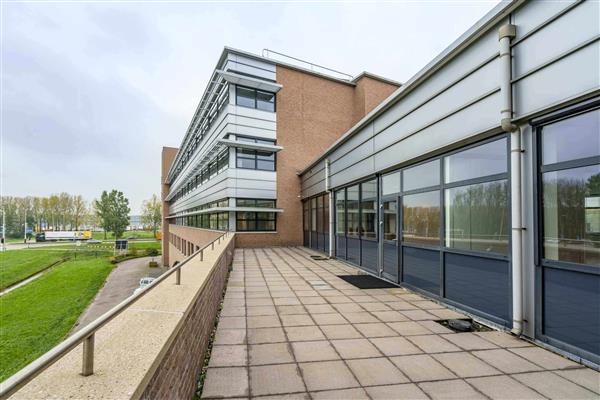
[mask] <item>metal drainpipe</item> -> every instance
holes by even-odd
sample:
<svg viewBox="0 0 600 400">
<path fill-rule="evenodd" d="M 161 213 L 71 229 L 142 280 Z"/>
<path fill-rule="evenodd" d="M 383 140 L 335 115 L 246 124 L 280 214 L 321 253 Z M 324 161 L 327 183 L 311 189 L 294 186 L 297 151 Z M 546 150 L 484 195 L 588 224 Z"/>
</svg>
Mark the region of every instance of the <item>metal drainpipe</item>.
<svg viewBox="0 0 600 400">
<path fill-rule="evenodd" d="M 334 238 L 335 238 L 333 230 L 334 230 L 334 204 L 333 193 L 330 189 L 330 180 L 329 176 L 330 168 L 330 163 L 329 159 L 325 159 L 325 175 L 326 191 L 329 195 L 328 201 L 329 201 L 329 253 L 329 257 L 334 257 L 334 249 L 335 243 Z"/>
<path fill-rule="evenodd" d="M 516 335 L 521 335 L 523 319 L 523 286 L 522 233 L 523 229 L 522 220 L 522 198 L 521 165 L 522 152 L 521 143 L 521 131 L 518 125 L 512 122 L 513 111 L 512 104 L 512 87 L 511 80 L 512 62 L 510 41 L 516 36 L 516 25 L 508 24 L 499 28 L 499 42 L 500 52 L 499 57 L 500 69 L 501 122 L 501 126 L 504 131 L 510 134 L 510 141 L 511 155 L 510 159 L 511 185 L 511 232 L 512 290 L 513 324 L 512 332 Z"/>
</svg>

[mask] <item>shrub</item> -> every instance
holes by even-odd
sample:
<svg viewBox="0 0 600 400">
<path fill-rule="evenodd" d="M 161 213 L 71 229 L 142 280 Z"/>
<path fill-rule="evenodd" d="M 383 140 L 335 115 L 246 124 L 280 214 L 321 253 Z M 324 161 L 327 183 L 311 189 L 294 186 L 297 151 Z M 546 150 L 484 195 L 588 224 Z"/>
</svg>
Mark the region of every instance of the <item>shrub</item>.
<svg viewBox="0 0 600 400">
<path fill-rule="evenodd" d="M 149 248 L 145 250 L 147 251 L 146 252 L 147 256 L 153 256 L 151 257 L 158 256 L 158 253 L 159 255 L 158 249 L 154 248 Z"/>
</svg>

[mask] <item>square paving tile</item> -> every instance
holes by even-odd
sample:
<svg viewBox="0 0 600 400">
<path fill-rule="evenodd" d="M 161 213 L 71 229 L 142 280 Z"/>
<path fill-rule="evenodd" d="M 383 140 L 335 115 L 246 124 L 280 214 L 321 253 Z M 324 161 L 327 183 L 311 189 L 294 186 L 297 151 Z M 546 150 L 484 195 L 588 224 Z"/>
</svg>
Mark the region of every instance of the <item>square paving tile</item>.
<svg viewBox="0 0 600 400">
<path fill-rule="evenodd" d="M 465 350 L 474 350 L 495 349 L 499 347 L 491 342 L 485 340 L 479 336 L 469 332 L 463 333 L 456 333 L 444 335 L 440 336 Z"/>
<path fill-rule="evenodd" d="M 371 358 L 367 359 L 357 359 L 347 360 L 348 365 L 362 386 L 369 386 L 395 384 L 408 382 L 408 380 L 400 370 L 393 365 L 387 358 Z"/>
<path fill-rule="evenodd" d="M 346 339 L 342 340 L 332 340 L 331 342 L 343 359 L 362 358 L 377 357 L 381 357 L 381 354 L 373 344 L 366 339 Z"/>
<path fill-rule="evenodd" d="M 273 299 L 274 304 L 278 306 L 285 305 L 299 305 L 301 304 L 298 298 L 294 297 L 281 297 L 277 298 Z"/>
<path fill-rule="evenodd" d="M 313 314 L 312 316 L 315 322 L 319 325 L 324 325 L 343 324 L 347 324 L 348 322 L 341 314 L 337 313 L 333 313 L 331 314 Z"/>
<path fill-rule="evenodd" d="M 432 332 L 419 323 L 412 321 L 408 321 L 406 322 L 395 322 L 387 323 L 388 326 L 397 332 L 401 335 L 405 336 L 416 335 L 420 335 L 431 334 Z"/>
<path fill-rule="evenodd" d="M 362 333 L 362 335 L 368 338 L 383 337 L 398 336 L 398 333 L 393 330 L 383 323 L 367 323 L 365 324 L 354 324 L 355 328 Z"/>
<path fill-rule="evenodd" d="M 209 368 L 206 375 L 205 382 L 203 387 L 202 398 L 223 397 L 246 397 L 249 395 L 248 372 L 246 368 L 240 367 L 236 367 L 232 368 Z"/>
<path fill-rule="evenodd" d="M 495 350 L 485 350 L 472 352 L 472 354 L 505 373 L 516 373 L 542 370 L 542 368 L 504 349 L 497 349 Z"/>
<path fill-rule="evenodd" d="M 250 366 L 251 365 L 278 364 L 294 362 L 294 359 L 290 351 L 288 343 L 272 343 L 268 344 L 249 345 Z"/>
<path fill-rule="evenodd" d="M 371 313 L 378 319 L 384 322 L 391 322 L 408 321 L 408 318 L 407 318 L 399 312 L 397 311 L 389 310 L 391 311 L 372 311 Z"/>
<path fill-rule="evenodd" d="M 469 399 L 485 399 L 486 397 L 482 394 L 476 391 L 476 390 L 463 380 L 446 380 L 448 381 L 426 382 L 420 383 L 419 387 L 429 395 L 433 399 L 454 399 L 458 400 Z"/>
<path fill-rule="evenodd" d="M 214 345 L 225 345 L 246 344 L 246 329 L 218 329 L 215 336 Z"/>
<path fill-rule="evenodd" d="M 400 312 L 406 317 L 411 320 L 417 321 L 426 320 L 434 320 L 439 319 L 438 317 L 426 311 L 418 309 L 414 310 L 404 310 Z"/>
<path fill-rule="evenodd" d="M 352 313 L 357 312 L 363 312 L 365 311 L 362 307 L 355 303 L 343 303 L 339 304 L 334 304 L 333 306 L 337 311 L 341 313 L 350 312 Z"/>
<path fill-rule="evenodd" d="M 336 311 L 331 305 L 325 304 L 319 304 L 315 305 L 307 305 L 305 306 L 308 312 L 312 314 L 314 314 L 335 313 Z"/>
<path fill-rule="evenodd" d="M 346 339 L 361 338 L 362 336 L 352 325 L 348 324 L 344 324 L 342 325 L 321 325 L 319 326 L 328 339 Z"/>
<path fill-rule="evenodd" d="M 369 302 L 367 303 L 360 303 L 361 307 L 362 307 L 366 310 L 371 312 L 378 311 L 393 311 L 390 307 L 385 304 L 381 302 Z"/>
<path fill-rule="evenodd" d="M 281 320 L 283 327 L 296 326 L 305 326 L 314 325 L 314 323 L 310 316 L 306 314 L 294 314 L 290 315 L 280 315 Z"/>
<path fill-rule="evenodd" d="M 302 363 L 300 366 L 306 385 L 309 391 L 313 391 L 350 388 L 357 387 L 360 385 L 353 376 L 351 372 L 342 361 L 327 361 L 323 362 Z"/>
<path fill-rule="evenodd" d="M 566 358 L 539 347 L 525 347 L 523 348 L 513 348 L 508 350 L 545 369 L 561 369 L 577 367 L 580 365 Z"/>
<path fill-rule="evenodd" d="M 327 302 L 324 298 L 320 297 L 301 297 L 299 298 L 302 304 L 306 305 L 323 304 L 327 304 Z"/>
<path fill-rule="evenodd" d="M 558 371 L 555 371 L 556 374 L 590 390 L 600 395 L 600 372 L 593 370 L 589 368 L 577 368 L 579 369 L 574 369 Z"/>
<path fill-rule="evenodd" d="M 262 298 L 250 298 L 246 300 L 246 301 L 248 307 L 255 306 L 271 306 L 274 304 L 271 298 L 269 297 L 266 297 Z"/>
<path fill-rule="evenodd" d="M 389 356 L 394 356 L 423 353 L 422 351 L 413 344 L 406 339 L 402 337 L 397 336 L 395 337 L 391 337 L 371 338 L 370 340 L 384 355 Z"/>
<path fill-rule="evenodd" d="M 476 332 L 475 334 L 501 347 L 522 347 L 533 346 L 530 343 L 523 340 L 517 338 L 508 333 L 495 331 L 489 331 L 487 332 Z"/>
<path fill-rule="evenodd" d="M 455 374 L 462 378 L 469 377 L 476 377 L 500 374 L 499 371 L 477 358 L 466 352 L 460 352 L 456 353 L 451 353 L 435 354 L 432 356 Z"/>
<path fill-rule="evenodd" d="M 360 388 L 356 388 L 354 389 L 333 390 L 318 392 L 312 392 L 311 395 L 313 399 L 318 400 L 339 400 L 364 399 L 368 399 L 367 394 L 364 389 Z"/>
<path fill-rule="evenodd" d="M 247 315 L 250 316 L 260 316 L 275 315 L 278 313 L 277 312 L 274 306 L 267 305 L 269 306 L 249 306 L 247 309 Z"/>
<path fill-rule="evenodd" d="M 498 376 L 474 378 L 467 379 L 468 382 L 478 390 L 493 399 L 542 399 L 546 398 L 530 388 L 522 384 L 508 376 L 502 375 L 503 376 Z"/>
<path fill-rule="evenodd" d="M 284 328 L 287 335 L 289 341 L 305 341 L 324 340 L 325 337 L 321 331 L 318 326 L 294 326 L 290 327 L 286 327 Z"/>
<path fill-rule="evenodd" d="M 286 340 L 284 332 L 281 327 L 276 327 L 272 328 L 248 329 L 248 343 L 251 344 L 272 343 L 281 342 L 285 342 Z"/>
<path fill-rule="evenodd" d="M 243 306 L 233 307 L 235 306 L 229 306 L 225 307 L 225 305 L 221 311 L 221 316 L 245 316 L 246 314 L 246 308 Z"/>
<path fill-rule="evenodd" d="M 246 327 L 246 317 L 219 317 L 218 327 L 224 329 L 245 329 Z"/>
<path fill-rule="evenodd" d="M 391 308 L 391 309 L 400 311 L 407 310 L 416 310 L 419 308 L 405 301 L 400 301 L 402 300 L 397 299 L 397 301 L 389 302 L 384 303 Z"/>
<path fill-rule="evenodd" d="M 279 315 L 304 314 L 307 314 L 307 312 L 303 305 L 291 305 L 289 306 L 277 306 L 276 309 Z"/>
<path fill-rule="evenodd" d="M 457 376 L 430 356 L 425 354 L 419 354 L 417 355 L 411 355 L 395 357 L 391 358 L 392 362 L 405 374 L 414 382 L 428 381 L 454 379 Z"/>
<path fill-rule="evenodd" d="M 354 324 L 359 323 L 375 323 L 380 322 L 373 315 L 368 312 L 342 312 L 341 314 L 350 322 Z"/>
<path fill-rule="evenodd" d="M 436 335 L 423 335 L 419 336 L 410 336 L 406 338 L 411 341 L 426 353 L 436 353 L 447 352 L 460 351 L 460 348 L 459 348 L 448 341 Z"/>
<path fill-rule="evenodd" d="M 407 384 L 375 386 L 365 388 L 371 399 L 376 400 L 405 399 L 418 400 L 430 398 L 416 385 L 408 382 Z"/>
<path fill-rule="evenodd" d="M 332 360 L 338 360 L 340 358 L 334 349 L 328 341 L 315 341 L 311 342 L 295 342 L 291 343 L 297 362 L 325 361 Z"/>
<path fill-rule="evenodd" d="M 280 364 L 276 365 L 256 366 L 250 366 L 250 379 L 251 385 L 250 390 L 252 396 L 275 394 L 299 392 L 304 392 L 306 390 L 296 364 Z"/>
<path fill-rule="evenodd" d="M 223 346 L 219 345 L 217 346 L 213 346 L 209 363 L 209 367 L 241 366 L 247 365 L 247 345 L 225 345 Z"/>
<path fill-rule="evenodd" d="M 533 373 L 518 374 L 511 376 L 524 384 L 534 389 L 546 397 L 553 399 L 598 399 L 598 394 L 592 392 L 551 372 L 535 372 Z"/>
<path fill-rule="evenodd" d="M 277 327 L 281 326 L 278 316 L 248 316 L 247 319 L 248 328 L 251 329 L 262 328 L 273 327 Z"/>
</svg>

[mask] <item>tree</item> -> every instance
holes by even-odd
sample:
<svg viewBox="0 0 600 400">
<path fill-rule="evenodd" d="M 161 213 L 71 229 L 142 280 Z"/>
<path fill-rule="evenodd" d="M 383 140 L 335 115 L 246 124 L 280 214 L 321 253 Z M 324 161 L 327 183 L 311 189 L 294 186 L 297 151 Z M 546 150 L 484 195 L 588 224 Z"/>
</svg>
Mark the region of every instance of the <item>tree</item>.
<svg viewBox="0 0 600 400">
<path fill-rule="evenodd" d="M 117 190 L 113 190 L 109 193 L 103 190 L 100 200 L 95 200 L 94 205 L 96 214 L 105 232 L 105 240 L 107 232 L 113 232 L 115 238 L 117 239 L 121 237 L 129 223 L 129 215 L 130 211 L 128 199 L 124 197 L 123 193 Z"/>
<path fill-rule="evenodd" d="M 87 212 L 87 206 L 85 201 L 81 195 L 77 195 L 72 198 L 72 208 L 73 222 L 73 226 L 75 230 L 79 230 L 79 226 L 83 223 L 85 216 Z"/>
<path fill-rule="evenodd" d="M 147 225 L 152 226 L 153 231 L 155 238 L 156 236 L 157 229 L 161 222 L 162 218 L 162 205 L 156 194 L 153 194 L 151 198 L 143 202 L 142 207 L 142 214 L 141 216 L 143 225 Z"/>
</svg>

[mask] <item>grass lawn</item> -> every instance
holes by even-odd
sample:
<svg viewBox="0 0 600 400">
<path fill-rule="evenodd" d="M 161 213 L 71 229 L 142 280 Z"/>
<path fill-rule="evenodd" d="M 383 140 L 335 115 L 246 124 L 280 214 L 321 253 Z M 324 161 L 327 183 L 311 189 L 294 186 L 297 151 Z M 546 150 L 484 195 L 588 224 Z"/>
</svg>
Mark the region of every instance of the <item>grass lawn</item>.
<svg viewBox="0 0 600 400">
<path fill-rule="evenodd" d="M 43 249 L 26 249 L 22 250 L 11 250 L 0 253 L 0 290 L 5 288 L 36 273 L 54 263 L 62 259 L 66 256 L 66 252 L 63 248 L 59 251 L 50 251 Z"/>
<path fill-rule="evenodd" d="M 67 335 L 82 312 L 94 297 L 113 267 L 106 256 L 92 256 L 80 254 L 77 259 L 71 259 L 56 267 L 40 278 L 0 298 L 0 381 L 4 380 L 56 345 Z"/>
<path fill-rule="evenodd" d="M 154 239 L 153 231 L 126 231 L 121 237 L 125 239 L 129 237 L 134 237 L 137 239 Z M 105 240 L 104 232 L 100 231 L 93 231 L 92 234 L 92 238 L 98 240 Z M 107 232 L 106 240 L 116 240 L 112 232 Z"/>
</svg>

